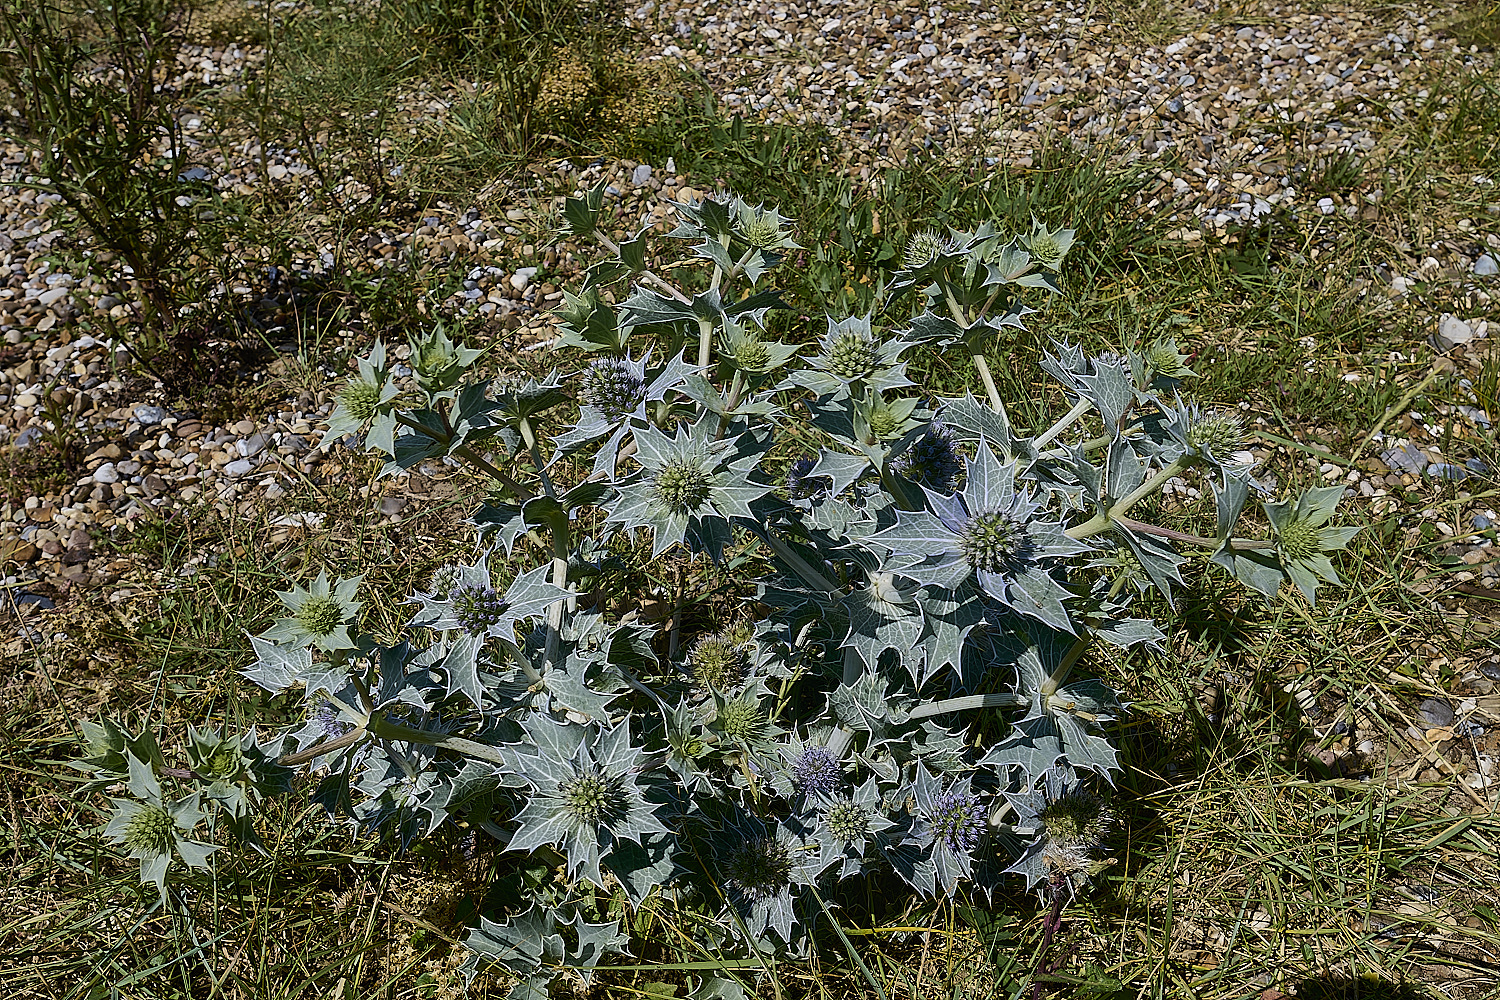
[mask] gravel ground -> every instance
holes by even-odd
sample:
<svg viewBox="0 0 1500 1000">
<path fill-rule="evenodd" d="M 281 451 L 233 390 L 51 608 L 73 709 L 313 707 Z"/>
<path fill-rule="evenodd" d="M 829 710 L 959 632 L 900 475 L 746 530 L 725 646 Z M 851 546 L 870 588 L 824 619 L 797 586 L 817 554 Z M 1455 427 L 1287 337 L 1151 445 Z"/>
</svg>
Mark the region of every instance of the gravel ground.
<svg viewBox="0 0 1500 1000">
<path fill-rule="evenodd" d="M 1185 241 L 1285 208 L 1307 216 L 1378 218 L 1383 192 L 1366 184 L 1356 195 L 1313 198 L 1296 190 L 1294 165 L 1347 152 L 1378 155 L 1392 124 L 1426 96 L 1420 86 L 1436 57 L 1473 58 L 1433 25 L 1438 11 L 1318 14 L 1271 7 L 1237 20 L 1185 10 L 1171 25 L 1124 26 L 1087 4 L 1033 4 L 1000 18 L 987 3 L 662 1 L 630 14 L 647 42 L 646 59 L 674 61 L 707 81 L 728 108 L 769 121 L 821 121 L 845 141 L 851 173 L 865 177 L 920 145 L 981 141 L 992 161 L 1029 166 L 1044 137 L 1109 144 L 1158 167 L 1152 203 L 1179 206 Z M 159 386 L 121 375 L 129 355 L 79 328 L 82 320 L 127 319 L 133 307 L 93 277 L 54 269 L 59 239 L 44 196 L 27 187 L 28 160 L 19 146 L 6 145 L 0 165 L 0 444 L 31 447 L 58 415 L 74 424 L 88 454 L 80 478 L 58 492 L 0 504 L 0 561 L 8 587 L 102 588 L 116 601 L 129 598 L 128 561 L 94 551 L 90 535 L 162 510 L 208 501 L 225 513 L 271 507 L 304 477 L 325 481 L 344 472 L 342 454 L 315 448 L 332 400 L 328 390 L 305 390 L 272 407 L 215 425 L 168 408 Z M 579 166 L 563 162 L 531 192 L 443 209 L 407 229 L 372 230 L 354 245 L 365 257 L 344 267 L 390 268 L 410 259 L 467 273 L 441 310 L 491 316 L 514 349 L 544 345 L 550 337 L 547 314 L 562 293 L 548 276 L 573 269 L 570 248 L 540 249 L 522 227 L 558 192 L 610 179 L 626 214 L 668 220 L 672 201 L 697 194 L 667 167 L 625 162 Z M 1404 492 L 1425 478 L 1493 480 L 1485 464 L 1449 462 L 1442 448 L 1488 418 L 1477 408 L 1399 414 L 1376 436 L 1358 466 L 1321 465 L 1325 480 L 1346 482 L 1382 510 L 1416 514 L 1408 530 L 1418 539 L 1424 522 L 1437 527 L 1445 554 L 1473 567 L 1431 582 L 1500 597 L 1500 568 L 1482 531 L 1500 521 L 1495 509 L 1481 508 L 1455 520 L 1452 505 L 1407 509 Z M 1400 310 L 1417 281 L 1446 283 L 1461 293 L 1464 315 L 1419 316 L 1434 332 L 1422 358 L 1438 373 L 1478 369 L 1500 287 L 1500 203 L 1379 269 L 1366 292 Z M 295 194 L 312 173 L 292 152 L 242 144 L 224 155 L 202 120 L 187 117 L 188 159 L 223 189 L 248 192 L 263 184 Z M 263 54 L 235 46 L 183 50 L 183 75 L 234 86 Z M 442 468 L 388 482 L 369 498 L 373 515 L 394 519 Z M 295 289 L 261 299 L 247 286 L 223 292 L 274 319 L 294 302 Z M 1498 680 L 1473 665 L 1464 676 L 1472 694 L 1490 695 Z M 407 101 L 414 114 L 442 114 L 444 101 L 424 92 Z M 300 530 L 308 514 L 272 514 L 278 532 Z M 314 273 L 333 264 L 332 243 L 303 263 Z M 1488 194 L 1495 179 L 1474 177 L 1475 190 Z M 1479 789 L 1500 779 L 1475 772 Z"/>
</svg>

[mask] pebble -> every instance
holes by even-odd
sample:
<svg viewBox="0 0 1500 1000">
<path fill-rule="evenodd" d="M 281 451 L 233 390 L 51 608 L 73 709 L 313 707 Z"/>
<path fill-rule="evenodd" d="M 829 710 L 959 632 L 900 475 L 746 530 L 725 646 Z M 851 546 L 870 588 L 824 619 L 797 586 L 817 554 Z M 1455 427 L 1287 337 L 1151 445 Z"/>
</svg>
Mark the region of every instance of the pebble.
<svg viewBox="0 0 1500 1000">
<path fill-rule="evenodd" d="M 106 462 L 97 468 L 94 472 L 92 476 L 94 482 L 105 485 L 115 484 L 119 482 L 120 476 L 114 463 Z"/>
<path fill-rule="evenodd" d="M 1435 339 L 1440 350 L 1448 351 L 1468 344 L 1475 338 L 1475 331 L 1465 322 L 1450 314 L 1444 314 L 1440 319 Z"/>
<path fill-rule="evenodd" d="M 1500 266 L 1495 257 L 1489 254 L 1482 254 L 1476 260 L 1472 268 L 1472 273 L 1478 276 L 1493 276 L 1500 273 Z"/>
<path fill-rule="evenodd" d="M 1454 710 L 1446 700 L 1435 698 L 1430 698 L 1423 701 L 1419 707 L 1419 712 L 1426 723 L 1430 726 L 1436 728 L 1449 726 L 1454 721 Z"/>
<path fill-rule="evenodd" d="M 223 466 L 223 470 L 226 475 L 237 478 L 247 475 L 253 470 L 254 466 L 252 462 L 245 458 L 241 458 L 227 463 Z"/>
<path fill-rule="evenodd" d="M 160 423 L 167 417 L 167 410 L 160 406 L 148 405 L 134 407 L 133 414 L 136 420 L 143 426 L 152 426 Z"/>
</svg>

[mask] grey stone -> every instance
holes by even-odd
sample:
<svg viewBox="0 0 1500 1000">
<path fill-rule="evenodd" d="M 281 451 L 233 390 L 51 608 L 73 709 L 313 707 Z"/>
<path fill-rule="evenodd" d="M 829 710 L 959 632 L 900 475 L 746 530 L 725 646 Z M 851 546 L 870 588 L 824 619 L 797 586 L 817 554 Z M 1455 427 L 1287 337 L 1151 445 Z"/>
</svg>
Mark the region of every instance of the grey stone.
<svg viewBox="0 0 1500 1000">
<path fill-rule="evenodd" d="M 1454 711 L 1446 700 L 1435 698 L 1430 698 L 1423 701 L 1419 707 L 1419 711 L 1424 721 L 1431 727 L 1444 727 L 1450 725 L 1454 719 Z"/>
<path fill-rule="evenodd" d="M 241 458 L 226 464 L 223 469 L 224 473 L 229 476 L 238 478 L 247 475 L 253 470 L 254 466 L 247 458 Z"/>
<path fill-rule="evenodd" d="M 637 186 L 646 184 L 651 178 L 653 171 L 652 167 L 647 164 L 640 164 L 634 170 L 632 174 L 632 183 Z"/>
<path fill-rule="evenodd" d="M 1478 276 L 1493 276 L 1500 273 L 1500 266 L 1495 257 L 1489 254 L 1482 254 L 1475 262 L 1471 271 Z"/>
<path fill-rule="evenodd" d="M 119 481 L 120 475 L 113 463 L 107 462 L 96 469 L 92 477 L 95 482 L 101 484 L 113 484 Z"/>
<path fill-rule="evenodd" d="M 1445 314 L 1440 319 L 1439 326 L 1435 339 L 1438 347 L 1444 351 L 1451 350 L 1467 344 L 1474 339 L 1474 331 L 1467 323 L 1450 314 Z"/>
<path fill-rule="evenodd" d="M 1465 467 L 1446 463 L 1433 463 L 1427 467 L 1426 473 L 1429 478 L 1458 481 L 1468 478 L 1469 472 Z"/>
<path fill-rule="evenodd" d="M 265 450 L 269 442 L 267 436 L 263 433 L 257 433 L 246 439 L 237 442 L 236 447 L 240 457 L 250 457 L 256 455 Z"/>
<path fill-rule="evenodd" d="M 163 407 L 152 405 L 142 405 L 135 408 L 133 412 L 134 418 L 144 426 L 151 426 L 162 422 L 167 417 L 167 411 Z"/>
<path fill-rule="evenodd" d="M 1380 456 L 1382 461 L 1394 471 L 1420 475 L 1430 463 L 1423 453 L 1411 445 L 1404 444 L 1396 448 L 1385 451 Z"/>
</svg>

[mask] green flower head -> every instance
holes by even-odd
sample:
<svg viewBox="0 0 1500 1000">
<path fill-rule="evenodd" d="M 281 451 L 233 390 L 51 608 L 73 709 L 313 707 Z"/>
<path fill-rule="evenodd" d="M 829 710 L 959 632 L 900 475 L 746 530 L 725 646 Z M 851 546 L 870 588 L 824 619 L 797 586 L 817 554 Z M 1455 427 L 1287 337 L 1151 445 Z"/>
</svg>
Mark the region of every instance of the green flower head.
<svg viewBox="0 0 1500 1000">
<path fill-rule="evenodd" d="M 398 389 L 386 371 L 386 353 L 383 343 L 377 342 L 370 355 L 357 361 L 358 375 L 348 380 L 338 394 L 336 406 L 329 419 L 325 442 L 330 442 L 346 435 L 359 432 L 367 422 L 382 415 L 390 402 L 400 394 Z"/>
<path fill-rule="evenodd" d="M 1051 230 L 1044 225 L 1034 221 L 1033 232 L 1023 240 L 1023 244 L 1033 260 L 1040 266 L 1054 271 L 1058 270 L 1076 235 L 1076 231 L 1067 229 Z"/>
<path fill-rule="evenodd" d="M 1310 604 L 1315 601 L 1316 587 L 1322 582 L 1338 585 L 1339 580 L 1328 554 L 1343 549 L 1360 528 L 1328 524 L 1344 491 L 1344 487 L 1310 488 L 1293 502 L 1271 503 L 1262 505 L 1272 526 L 1275 551 L 1280 560 L 1283 573 L 1304 593 Z"/>
<path fill-rule="evenodd" d="M 326 572 L 321 572 L 310 588 L 295 587 L 276 594 L 292 612 L 290 616 L 281 618 L 260 637 L 282 645 L 314 646 L 328 653 L 356 648 L 356 644 L 351 638 L 348 630 L 363 605 L 354 599 L 363 576 L 342 579 L 331 585 Z"/>
</svg>

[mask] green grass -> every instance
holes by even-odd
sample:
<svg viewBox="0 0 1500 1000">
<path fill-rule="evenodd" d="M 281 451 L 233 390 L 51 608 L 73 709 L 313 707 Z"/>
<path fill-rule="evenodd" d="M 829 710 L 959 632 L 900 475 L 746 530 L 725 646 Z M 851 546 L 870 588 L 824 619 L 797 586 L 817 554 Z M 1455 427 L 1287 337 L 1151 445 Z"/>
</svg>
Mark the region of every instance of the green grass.
<svg viewBox="0 0 1500 1000">
<path fill-rule="evenodd" d="M 230 21 L 214 30 L 271 40 L 273 57 L 252 91 L 214 97 L 226 123 L 266 142 L 324 147 L 311 211 L 269 187 L 238 198 L 236 240 L 283 268 L 330 237 L 347 252 L 377 225 L 406 223 L 447 200 L 456 206 L 542 155 L 617 156 L 676 165 L 700 191 L 724 185 L 797 217 L 805 253 L 785 281 L 795 312 L 774 322 L 789 340 L 818 335 L 796 316 L 878 310 L 880 280 L 915 230 L 992 220 L 1021 231 L 1035 218 L 1080 229 L 1059 296 L 989 360 L 1019 426 L 1039 427 L 1062 397 L 1030 374 L 1049 336 L 1104 350 L 1176 335 L 1202 377 L 1190 386 L 1202 400 L 1247 406 L 1268 433 L 1346 458 L 1431 369 L 1413 311 L 1390 314 L 1354 287 L 1401 244 L 1419 246 L 1457 218 L 1483 218 L 1496 196 L 1470 179 L 1497 169 L 1496 73 L 1451 64 L 1438 70 L 1428 99 L 1384 138 L 1402 153 L 1301 163 L 1299 187 L 1340 196 L 1385 187 L 1377 220 L 1273 219 L 1222 243 L 1182 244 L 1166 211 L 1137 210 L 1154 181 L 1121 159 L 1052 142 L 1029 169 L 995 170 L 962 150 L 921 155 L 859 183 L 842 167 L 836 138 L 815 129 L 759 126 L 723 116 L 701 90 L 660 80 L 670 128 L 645 114 L 617 133 L 620 39 L 601 4 L 489 5 L 411 0 L 369 11 L 319 2 L 282 21 Z M 1135 702 L 1118 735 L 1126 766 L 1113 802 L 1121 817 L 1118 858 L 1097 892 L 1068 906 L 1062 939 L 1042 956 L 1038 904 L 1023 893 L 922 905 L 878 886 L 837 913 L 851 947 L 889 998 L 1027 997 L 1039 962 L 1063 958 L 1055 984 L 1063 995 L 1126 997 L 1356 996 L 1495 996 L 1499 823 L 1442 773 L 1432 782 L 1405 732 L 1413 705 L 1492 652 L 1492 600 L 1414 593 L 1410 582 L 1451 572 L 1441 540 L 1405 531 L 1414 509 L 1433 507 L 1453 521 L 1494 501 L 1493 483 L 1412 483 L 1399 513 L 1375 518 L 1338 566 L 1348 585 L 1310 608 L 1288 596 L 1266 605 L 1231 595 L 1214 574 L 1193 575 L 1168 621 L 1168 652 L 1093 662 Z M 137 886 L 133 867 L 95 837 L 105 800 L 79 797 L 70 770 L 76 721 L 107 712 L 154 726 L 170 746 L 192 725 L 285 722 L 292 708 L 264 700 L 236 674 L 249 660 L 245 631 L 260 632 L 277 613 L 273 591 L 316 574 L 366 574 L 371 626 L 393 636 L 409 612 L 395 602 L 444 560 L 470 554 L 458 522 L 478 498 L 473 481 L 437 503 L 419 498 L 394 526 L 374 519 L 369 463 L 342 456 L 350 475 L 305 484 L 278 508 L 325 511 L 323 528 L 278 541 L 261 511 L 220 513 L 207 504 L 106 540 L 135 564 L 129 598 L 73 597 L 53 615 L 26 614 L 29 628 L 69 639 L 12 642 L 3 660 L 12 721 L 0 741 L 9 864 L 0 878 L 0 979 L 16 997 L 450 997 L 463 928 L 513 902 L 528 873 L 494 852 L 465 859 L 456 833 L 406 854 L 332 826 L 296 799 L 266 818 L 267 855 L 227 854 L 215 875 L 177 879 L 165 910 Z M 376 334 L 398 339 L 433 291 L 452 287 L 463 267 L 415 262 L 407 272 L 339 271 L 294 304 L 278 345 L 296 361 L 274 389 L 312 388 Z M 676 996 L 717 957 L 687 942 L 694 914 L 660 907 L 633 916 L 638 970 L 601 973 L 599 986 L 561 995 Z M 711 628 L 748 596 L 737 581 L 684 559 L 607 581 L 679 612 L 688 631 Z M 735 972 L 767 997 L 872 996 L 865 975 L 830 929 L 812 960 Z M 1317 752 L 1354 753 L 1315 738 L 1298 698 L 1376 742 L 1367 781 L 1340 777 Z M 1407 409 L 1473 402 L 1458 380 L 1472 375 L 1481 404 L 1499 418 L 1500 364 L 1436 375 Z M 560 45 L 578 42 L 585 86 L 566 115 L 537 105 Z M 975 388 L 970 359 L 929 353 L 912 361 L 913 377 L 942 395 Z M 457 98 L 449 116 L 418 126 L 395 117 L 393 96 L 420 87 Z M 1286 486 L 1318 482 L 1320 457 L 1284 447 L 1267 468 Z M 1443 448 L 1497 463 L 1494 435 Z M 1416 293 L 1423 311 L 1441 310 L 1454 293 L 1439 282 Z M 1486 20 L 1464 21 L 1474 45 L 1493 45 Z M 472 995 L 504 995 L 504 983 L 478 982 Z M 1164 12 L 1132 6 L 1158 32 Z"/>
</svg>

